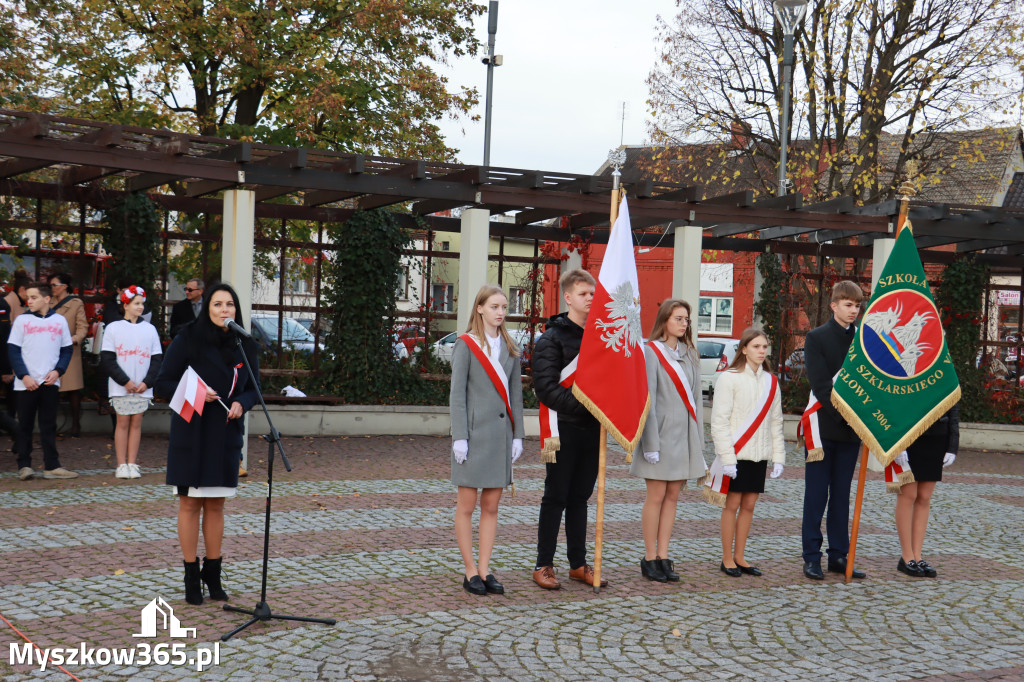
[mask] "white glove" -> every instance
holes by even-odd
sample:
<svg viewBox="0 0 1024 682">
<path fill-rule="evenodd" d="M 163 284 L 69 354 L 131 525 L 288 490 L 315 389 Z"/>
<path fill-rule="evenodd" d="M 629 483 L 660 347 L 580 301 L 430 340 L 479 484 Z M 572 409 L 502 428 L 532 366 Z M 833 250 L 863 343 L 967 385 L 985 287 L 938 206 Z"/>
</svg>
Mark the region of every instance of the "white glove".
<svg viewBox="0 0 1024 682">
<path fill-rule="evenodd" d="M 951 465 L 955 462 L 956 458 L 956 454 L 947 452 L 943 459 L 943 468 L 947 467 Z"/>
<path fill-rule="evenodd" d="M 731 478 L 735 478 L 737 475 L 737 465 L 723 465 L 723 474 Z"/>
<path fill-rule="evenodd" d="M 468 454 L 468 440 L 456 440 L 453 444 L 453 451 L 455 459 L 458 464 L 462 464 L 466 461 Z"/>
<path fill-rule="evenodd" d="M 775 479 L 781 476 L 785 466 L 781 463 L 774 463 L 773 470 L 770 475 L 770 478 Z"/>
<path fill-rule="evenodd" d="M 516 462 L 522 454 L 523 450 L 523 444 L 522 439 L 513 439 L 512 444 L 512 452 L 511 459 L 512 463 Z"/>
<path fill-rule="evenodd" d="M 646 461 L 651 464 L 657 464 L 660 460 L 660 455 L 659 451 L 654 451 L 650 452 L 644 451 L 643 455 Z"/>
<path fill-rule="evenodd" d="M 909 468 L 909 459 L 908 454 L 906 450 L 904 450 L 895 458 L 894 463 L 898 465 L 905 470 Z"/>
</svg>

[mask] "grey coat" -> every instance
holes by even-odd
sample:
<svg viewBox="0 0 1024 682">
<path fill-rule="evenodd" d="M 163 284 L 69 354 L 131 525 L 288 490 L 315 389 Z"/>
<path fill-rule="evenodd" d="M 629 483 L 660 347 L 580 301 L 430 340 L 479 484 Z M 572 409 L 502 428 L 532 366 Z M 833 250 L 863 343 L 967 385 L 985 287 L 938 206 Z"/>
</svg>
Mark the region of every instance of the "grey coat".
<svg viewBox="0 0 1024 682">
<path fill-rule="evenodd" d="M 521 371 L 519 358 L 511 356 L 503 338 L 500 348 L 500 362 L 509 384 L 509 401 L 513 414 L 510 420 L 503 400 L 483 367 L 467 346 L 462 338 L 456 341 L 453 353 L 450 395 L 451 430 L 453 440 L 468 440 L 469 453 L 466 461 L 459 465 L 451 453 L 452 483 L 457 486 L 477 488 L 500 488 L 509 485 L 512 479 L 512 440 L 524 438 Z"/>
<path fill-rule="evenodd" d="M 704 456 L 703 402 L 701 394 L 699 359 L 694 349 L 688 349 L 679 359 L 684 375 L 688 379 L 695 401 L 696 424 L 691 418 L 667 370 L 663 367 L 649 344 L 645 348 L 645 360 L 651 405 L 640 443 L 634 454 L 629 473 L 647 479 L 674 481 L 699 478 L 704 475 L 706 468 Z M 642 454 L 646 452 L 660 452 L 659 463 L 649 464 Z M 670 361 L 675 359 L 669 354 Z"/>
</svg>

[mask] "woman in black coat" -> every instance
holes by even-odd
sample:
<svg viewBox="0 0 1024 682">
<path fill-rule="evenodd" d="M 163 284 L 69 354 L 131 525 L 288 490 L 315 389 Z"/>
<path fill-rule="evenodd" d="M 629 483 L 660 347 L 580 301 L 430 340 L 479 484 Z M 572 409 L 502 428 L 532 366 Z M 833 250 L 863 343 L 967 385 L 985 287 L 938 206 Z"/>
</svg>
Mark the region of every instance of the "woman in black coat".
<svg viewBox="0 0 1024 682">
<path fill-rule="evenodd" d="M 211 599 L 228 600 L 220 581 L 225 498 L 235 495 L 243 438 L 242 415 L 258 401 L 257 388 L 250 380 L 234 335 L 224 325 L 229 318 L 241 325 L 240 306 L 236 292 L 228 284 L 219 284 L 207 293 L 198 319 L 182 329 L 168 348 L 154 387 L 157 397 L 171 399 L 187 367 L 192 367 L 209 389 L 202 415 L 194 414 L 189 421 L 173 413 L 170 433 L 166 482 L 175 487 L 179 498 L 178 535 L 184 559 L 186 602 L 200 605 L 203 600 L 201 581 L 206 584 Z M 244 339 L 245 352 L 258 379 L 258 369 L 255 344 Z M 197 557 L 200 517 L 206 554 L 201 571 Z"/>
<path fill-rule="evenodd" d="M 902 485 L 897 500 L 895 514 L 896 525 L 901 548 L 901 557 L 897 565 L 897 571 L 913 577 L 937 577 L 937 572 L 922 556 L 924 538 L 928 522 L 931 498 L 937 482 L 942 480 L 942 469 L 953 464 L 958 453 L 959 443 L 959 405 L 955 405 L 939 419 L 912 444 L 908 448 L 906 454 L 901 454 L 898 460 L 905 468 L 908 464 L 916 481 Z"/>
</svg>

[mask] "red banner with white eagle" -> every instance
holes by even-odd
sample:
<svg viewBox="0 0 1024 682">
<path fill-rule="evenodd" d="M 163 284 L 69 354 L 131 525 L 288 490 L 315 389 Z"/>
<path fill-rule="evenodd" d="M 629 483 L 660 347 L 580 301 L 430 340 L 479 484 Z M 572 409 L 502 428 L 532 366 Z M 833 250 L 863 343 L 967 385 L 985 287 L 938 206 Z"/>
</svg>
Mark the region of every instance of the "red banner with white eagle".
<svg viewBox="0 0 1024 682">
<path fill-rule="evenodd" d="M 648 391 L 641 324 L 641 306 L 627 202 L 624 198 L 611 231 L 579 353 L 573 393 L 601 423 L 627 453 L 632 453 L 640 439 L 649 409 L 650 400 Z"/>
</svg>

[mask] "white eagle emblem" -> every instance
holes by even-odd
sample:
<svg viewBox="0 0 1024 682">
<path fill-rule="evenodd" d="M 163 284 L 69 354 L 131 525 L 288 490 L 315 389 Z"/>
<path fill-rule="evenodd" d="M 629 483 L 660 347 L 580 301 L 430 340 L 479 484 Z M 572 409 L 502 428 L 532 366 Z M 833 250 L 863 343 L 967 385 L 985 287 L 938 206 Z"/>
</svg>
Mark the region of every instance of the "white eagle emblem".
<svg viewBox="0 0 1024 682">
<path fill-rule="evenodd" d="M 864 325 L 871 328 L 881 335 L 888 335 L 896 339 L 902 347 L 899 351 L 899 361 L 910 376 L 916 372 L 916 367 L 918 360 L 932 345 L 919 341 L 922 331 L 929 320 L 936 319 L 931 313 L 915 312 L 907 323 L 899 325 L 903 311 L 901 305 L 898 301 L 896 305 L 885 311 L 867 313 L 864 317 Z"/>
<path fill-rule="evenodd" d="M 596 325 L 601 331 L 601 340 L 605 342 L 606 346 L 616 352 L 621 348 L 627 358 L 631 356 L 631 348 L 641 345 L 642 335 L 639 299 L 634 296 L 631 282 L 627 280 L 621 283 L 614 291 L 610 292 L 611 300 L 606 306 L 610 320 L 597 320 Z"/>
</svg>

